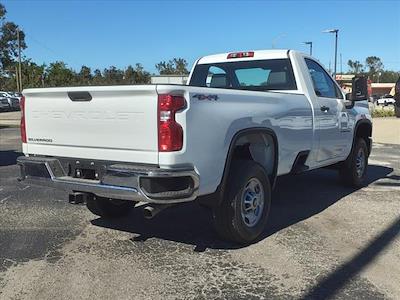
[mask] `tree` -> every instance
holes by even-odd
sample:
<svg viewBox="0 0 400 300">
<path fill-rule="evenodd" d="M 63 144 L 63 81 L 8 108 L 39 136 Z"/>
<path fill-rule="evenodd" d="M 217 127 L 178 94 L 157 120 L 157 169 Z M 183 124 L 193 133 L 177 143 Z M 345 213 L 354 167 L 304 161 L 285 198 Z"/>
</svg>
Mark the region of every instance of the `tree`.
<svg viewBox="0 0 400 300">
<path fill-rule="evenodd" d="M 2 24 L 0 28 L 0 63 L 1 67 L 0 70 L 0 74 L 8 73 L 15 68 L 15 63 L 18 56 L 18 44 L 17 33 L 18 27 L 15 23 L 6 21 L 5 14 L 6 16 L 6 10 L 4 6 L 0 3 L 0 20 Z M 25 41 L 25 35 L 23 31 L 19 29 L 19 33 L 21 49 L 25 49 L 27 47 Z"/>
<path fill-rule="evenodd" d="M 123 83 L 124 73 L 123 71 L 119 69 L 114 66 L 110 66 L 108 69 L 104 69 L 103 73 L 105 82 L 107 85 L 120 84 L 122 84 Z"/>
<path fill-rule="evenodd" d="M 156 69 L 160 72 L 158 73 L 162 75 L 167 74 L 174 74 L 175 70 L 174 71 L 174 67 L 170 60 L 170 62 L 161 61 L 161 62 L 155 65 Z"/>
<path fill-rule="evenodd" d="M 145 84 L 150 83 L 150 73 L 144 70 L 143 66 L 141 64 L 137 63 L 134 69 L 130 64 L 125 71 L 124 80 L 126 84 Z"/>
<path fill-rule="evenodd" d="M 187 67 L 188 64 L 186 60 L 182 58 L 172 58 L 174 59 L 167 61 L 169 62 L 162 61 L 159 63 L 155 65 L 155 66 L 161 75 L 171 74 L 180 75 L 184 75 L 189 74 L 189 70 L 188 72 Z"/>
<path fill-rule="evenodd" d="M 188 64 L 186 60 L 181 58 L 174 58 L 173 60 L 175 67 L 177 75 L 178 74 L 189 74 L 189 72 L 187 68 Z"/>
<path fill-rule="evenodd" d="M 103 85 L 104 83 L 104 79 L 102 74 L 100 70 L 95 68 L 94 73 L 92 80 L 92 84 L 95 85 Z"/>
<path fill-rule="evenodd" d="M 23 86 L 26 88 L 42 87 L 42 83 L 41 78 L 44 72 L 45 65 L 40 66 L 33 62 L 29 59 L 24 59 L 22 62 L 22 72 Z M 15 78 L 15 74 L 10 71 L 8 75 L 0 77 L 0 83 L 1 89 L 8 90 L 17 90 L 16 80 Z"/>
<path fill-rule="evenodd" d="M 125 71 L 124 74 L 124 83 L 129 84 L 134 84 L 135 82 L 135 71 L 131 65 L 129 65 Z"/>
<path fill-rule="evenodd" d="M 81 68 L 80 72 L 78 74 L 77 79 L 78 85 L 90 85 L 92 81 L 93 76 L 92 78 L 91 69 L 88 67 L 83 65 Z"/>
<path fill-rule="evenodd" d="M 6 13 L 6 10 L 4 6 L 0 3 L 0 21 L 3 21 L 4 17 Z"/>
<path fill-rule="evenodd" d="M 22 63 L 22 72 L 23 84 L 24 88 L 35 88 L 42 87 L 42 80 L 45 73 L 45 69 L 46 67 L 44 64 L 40 66 L 28 59 L 29 60 L 24 60 Z"/>
<path fill-rule="evenodd" d="M 358 60 L 352 61 L 354 60 L 348 60 L 348 65 L 350 69 L 349 72 L 353 74 L 358 74 L 364 72 L 363 65 Z"/>
<path fill-rule="evenodd" d="M 55 63 L 51 63 L 47 69 L 46 70 L 47 74 L 45 84 L 46 82 L 46 86 L 56 87 L 57 86 L 72 86 L 76 84 L 76 78 L 77 76 L 75 72 L 68 68 L 66 64 L 64 62 L 60 61 L 56 61 Z"/>
<path fill-rule="evenodd" d="M 366 58 L 366 66 L 369 68 L 368 73 L 369 76 L 372 80 L 378 76 L 378 72 L 382 71 L 383 67 L 383 64 L 380 58 L 376 56 L 370 56 Z"/>
<path fill-rule="evenodd" d="M 400 76 L 400 72 L 397 72 L 388 70 L 384 70 L 383 72 L 382 70 L 379 80 L 382 83 L 393 83 L 397 81 Z"/>
</svg>

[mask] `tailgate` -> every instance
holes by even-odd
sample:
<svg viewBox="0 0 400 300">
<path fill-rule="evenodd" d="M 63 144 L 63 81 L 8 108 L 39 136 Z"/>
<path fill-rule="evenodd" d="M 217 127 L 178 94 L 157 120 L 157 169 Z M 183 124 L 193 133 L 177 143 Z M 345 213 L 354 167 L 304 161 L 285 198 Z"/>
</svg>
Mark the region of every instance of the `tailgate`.
<svg viewBox="0 0 400 300">
<path fill-rule="evenodd" d="M 23 91 L 26 99 L 25 110 L 26 126 L 28 143 L 24 147 L 24 153 L 57 156 L 105 160 L 136 162 L 158 164 L 157 106 L 157 99 L 156 86 L 147 85 L 143 86 L 120 86 L 36 89 L 30 89 Z"/>
</svg>

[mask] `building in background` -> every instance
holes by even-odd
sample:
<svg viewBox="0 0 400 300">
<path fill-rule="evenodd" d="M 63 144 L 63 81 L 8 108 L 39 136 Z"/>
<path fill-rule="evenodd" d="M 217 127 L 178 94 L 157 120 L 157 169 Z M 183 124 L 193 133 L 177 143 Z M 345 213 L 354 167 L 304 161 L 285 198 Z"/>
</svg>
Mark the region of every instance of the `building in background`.
<svg viewBox="0 0 400 300">
<path fill-rule="evenodd" d="M 379 95 L 388 95 L 386 94 L 394 95 L 395 93 L 395 83 L 372 83 L 372 94 Z"/>
<path fill-rule="evenodd" d="M 188 79 L 188 75 L 154 75 L 152 76 L 151 77 L 151 84 L 186 84 L 186 83 Z"/>
<path fill-rule="evenodd" d="M 369 79 L 368 86 L 368 91 L 370 96 L 375 95 L 380 97 L 381 96 L 389 94 L 394 95 L 395 83 L 372 83 Z M 352 80 L 355 75 L 353 74 L 337 74 L 336 76 L 336 80 L 341 87 L 344 92 L 347 93 L 351 93 Z"/>
</svg>

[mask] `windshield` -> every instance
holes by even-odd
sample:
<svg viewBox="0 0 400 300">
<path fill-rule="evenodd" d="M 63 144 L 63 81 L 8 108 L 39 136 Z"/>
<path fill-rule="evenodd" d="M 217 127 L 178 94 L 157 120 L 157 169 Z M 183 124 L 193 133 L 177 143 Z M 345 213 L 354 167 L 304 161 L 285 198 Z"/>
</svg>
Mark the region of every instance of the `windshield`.
<svg viewBox="0 0 400 300">
<path fill-rule="evenodd" d="M 272 59 L 265 60 L 230 62 L 196 65 L 189 85 L 193 86 L 219 88 L 225 88 L 262 91 L 271 90 L 295 90 L 297 89 L 291 64 L 289 59 Z"/>
</svg>

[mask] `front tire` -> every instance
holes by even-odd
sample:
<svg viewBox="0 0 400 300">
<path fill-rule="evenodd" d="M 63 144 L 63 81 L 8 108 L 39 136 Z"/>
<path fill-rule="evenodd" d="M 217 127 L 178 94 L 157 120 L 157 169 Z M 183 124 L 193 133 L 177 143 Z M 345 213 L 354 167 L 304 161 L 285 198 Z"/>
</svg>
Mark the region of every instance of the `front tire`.
<svg viewBox="0 0 400 300">
<path fill-rule="evenodd" d="M 366 143 L 363 138 L 357 138 L 356 142 L 352 151 L 350 155 L 341 167 L 339 171 L 339 175 L 343 183 L 347 186 L 358 188 L 362 186 L 365 180 L 368 164 L 368 148 Z"/>
<path fill-rule="evenodd" d="M 114 218 L 121 217 L 127 215 L 130 211 L 130 209 L 134 207 L 135 203 L 136 202 L 120 200 L 112 199 L 101 197 L 94 196 L 92 197 L 88 197 L 86 201 L 86 205 L 89 210 L 94 214 L 101 217 L 106 218 Z"/>
<path fill-rule="evenodd" d="M 216 231 L 223 239 L 245 244 L 255 241 L 261 235 L 265 228 L 267 222 L 271 204 L 271 189 L 268 177 L 263 167 L 254 161 L 239 160 L 234 162 L 229 175 L 226 191 L 220 204 L 213 208 L 213 218 Z"/>
<path fill-rule="evenodd" d="M 395 116 L 398 118 L 400 118 L 400 103 L 396 103 L 394 104 L 395 108 Z"/>
</svg>

